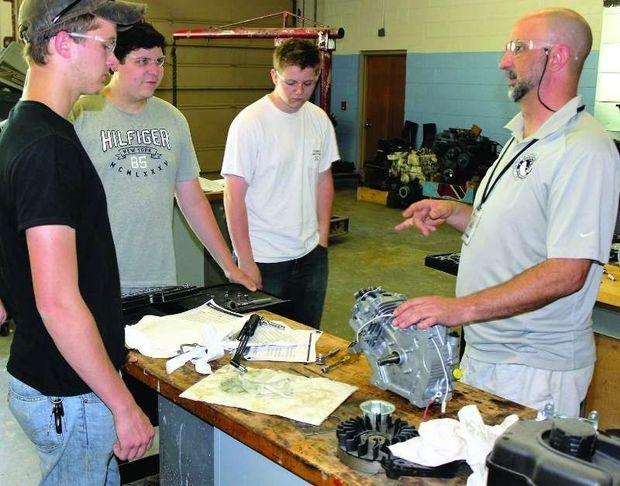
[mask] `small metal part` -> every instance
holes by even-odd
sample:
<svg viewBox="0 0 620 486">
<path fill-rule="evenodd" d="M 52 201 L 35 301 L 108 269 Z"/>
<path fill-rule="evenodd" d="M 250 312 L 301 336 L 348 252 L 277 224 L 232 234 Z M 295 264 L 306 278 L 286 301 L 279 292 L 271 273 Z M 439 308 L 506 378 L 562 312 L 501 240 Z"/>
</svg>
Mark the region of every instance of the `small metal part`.
<svg viewBox="0 0 620 486">
<path fill-rule="evenodd" d="M 597 411 L 593 410 L 588 415 L 584 420 L 587 421 L 593 425 L 596 430 L 598 430 L 599 415 Z"/>
<path fill-rule="evenodd" d="M 316 359 L 316 364 L 319 365 L 324 365 L 326 361 L 326 359 L 337 354 L 342 349 L 338 346 L 336 346 L 324 355 L 323 354 L 319 354 Z"/>
<path fill-rule="evenodd" d="M 300 431 L 304 437 L 310 437 L 318 435 L 326 434 L 330 434 L 334 433 L 336 429 L 334 427 L 330 427 L 310 426 L 309 427 L 300 429 Z"/>
<path fill-rule="evenodd" d="M 270 297 L 251 299 L 248 298 L 247 293 L 243 298 L 239 297 L 235 299 L 230 299 L 225 302 L 225 307 L 231 310 L 242 310 L 249 307 L 253 307 L 254 308 L 269 304 L 274 300 Z"/>
<path fill-rule="evenodd" d="M 314 369 L 307 366 L 304 366 L 304 371 L 306 371 L 312 375 L 318 376 L 320 377 L 323 375 L 318 371 L 317 371 Z"/>
<path fill-rule="evenodd" d="M 608 272 L 604 267 L 603 270 L 603 274 L 605 274 L 610 281 L 616 281 L 616 278 L 612 273 Z"/>
<path fill-rule="evenodd" d="M 391 403 L 383 400 L 369 400 L 360 404 L 360 408 L 366 420 L 371 424 L 374 429 L 381 430 L 382 424 L 387 424 L 392 414 L 395 410 L 395 406 Z"/>
<path fill-rule="evenodd" d="M 539 411 L 537 419 L 538 420 L 568 419 L 569 417 L 561 413 L 556 411 L 552 400 L 545 405 L 543 410 Z M 596 410 L 592 410 L 586 417 L 578 417 L 576 420 L 590 424 L 594 429 L 594 430 L 598 430 L 599 416 L 598 412 Z"/>
<path fill-rule="evenodd" d="M 241 330 L 238 337 L 239 343 L 230 363 L 241 372 L 245 373 L 248 369 L 240 363 L 247 346 L 247 344 L 251 336 L 253 336 L 260 322 L 261 318 L 258 314 L 252 314 Z"/>
<path fill-rule="evenodd" d="M 377 360 L 377 365 L 379 366 L 383 366 L 391 364 L 399 364 L 401 360 L 399 353 L 397 351 L 393 351 L 393 352 L 386 356 L 382 357 Z"/>
<path fill-rule="evenodd" d="M 53 408 L 52 413 L 54 417 L 54 421 L 55 429 L 57 434 L 62 434 L 62 419 L 64 415 L 64 409 L 61 398 L 52 399 Z"/>
<path fill-rule="evenodd" d="M 346 363 L 351 360 L 351 355 L 347 355 L 345 356 L 339 360 L 329 365 L 324 366 L 321 368 L 321 372 L 325 374 L 330 372 L 332 370 Z"/>
</svg>

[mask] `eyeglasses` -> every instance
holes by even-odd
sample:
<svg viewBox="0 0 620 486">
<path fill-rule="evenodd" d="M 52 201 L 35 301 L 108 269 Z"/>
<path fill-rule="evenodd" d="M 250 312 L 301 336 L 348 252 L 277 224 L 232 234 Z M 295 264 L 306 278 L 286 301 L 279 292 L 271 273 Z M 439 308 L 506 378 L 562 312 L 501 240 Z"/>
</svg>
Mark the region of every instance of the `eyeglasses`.
<svg viewBox="0 0 620 486">
<path fill-rule="evenodd" d="M 62 10 L 52 19 L 51 24 L 55 24 L 72 9 L 83 0 L 75 0 L 72 2 L 66 7 Z"/>
<path fill-rule="evenodd" d="M 318 78 L 312 80 L 298 81 L 290 79 L 284 79 L 276 69 L 276 74 L 279 79 L 287 86 L 292 88 L 297 86 L 301 86 L 303 88 L 310 88 L 314 86 L 317 82 Z"/>
<path fill-rule="evenodd" d="M 114 52 L 116 45 L 116 39 L 105 39 L 101 37 L 96 35 L 86 34 L 82 33 L 68 32 L 69 36 L 74 38 L 87 39 L 93 40 L 99 43 L 104 47 L 105 51 L 109 54 Z"/>
<path fill-rule="evenodd" d="M 164 56 L 156 58 L 142 57 L 138 57 L 127 55 L 126 57 L 131 59 L 136 66 L 143 67 L 148 67 L 149 65 L 153 65 L 158 67 L 162 67 L 165 63 L 166 57 Z"/>
<path fill-rule="evenodd" d="M 511 40 L 506 43 L 505 48 L 505 52 L 509 52 L 513 55 L 518 55 L 529 50 L 547 48 L 553 47 L 543 43 L 539 41 L 529 40 Z"/>
</svg>

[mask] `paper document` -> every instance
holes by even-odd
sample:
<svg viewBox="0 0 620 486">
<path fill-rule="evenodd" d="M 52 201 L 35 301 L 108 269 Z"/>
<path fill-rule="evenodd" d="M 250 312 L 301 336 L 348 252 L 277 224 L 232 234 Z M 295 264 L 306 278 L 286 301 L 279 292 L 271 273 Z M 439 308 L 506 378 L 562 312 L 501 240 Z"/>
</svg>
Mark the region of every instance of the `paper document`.
<svg viewBox="0 0 620 486">
<path fill-rule="evenodd" d="M 170 358 L 178 355 L 182 345 L 191 344 L 196 344 L 210 348 L 217 348 L 227 338 L 240 330 L 245 322 L 250 317 L 227 311 L 210 301 L 203 305 L 182 313 L 160 317 L 149 315 L 143 317 L 137 324 L 125 327 L 125 340 L 127 348 L 136 349 L 146 356 L 157 358 Z"/>
<path fill-rule="evenodd" d="M 313 425 L 319 425 L 343 402 L 358 388 L 354 386 L 320 377 L 309 378 L 273 370 L 248 368 L 247 373 L 239 373 L 233 366 L 227 365 L 206 378 L 201 380 L 180 395 L 183 398 L 239 408 L 256 412 L 285 417 Z"/>
<path fill-rule="evenodd" d="M 323 332 L 316 330 L 295 330 L 287 327 L 278 333 L 272 332 L 274 340 L 271 343 L 259 344 L 250 341 L 248 350 L 245 354 L 245 358 L 249 360 L 260 361 L 276 361 L 299 362 L 307 363 L 316 361 L 316 344 Z"/>
<path fill-rule="evenodd" d="M 144 316 L 137 324 L 125 327 L 125 339 L 127 348 L 136 349 L 146 356 L 157 358 L 172 358 L 182 353 L 181 346 L 186 345 L 197 345 L 206 347 L 208 359 L 220 354 L 220 350 L 234 351 L 239 344 L 237 336 L 250 316 L 237 313 L 224 308 L 211 300 L 203 305 L 179 314 L 163 316 Z M 245 357 L 250 360 L 302 362 L 314 362 L 316 358 L 316 344 L 323 332 L 316 330 L 306 330 L 294 329 L 283 323 L 262 318 L 254 334 L 248 342 Z"/>
</svg>

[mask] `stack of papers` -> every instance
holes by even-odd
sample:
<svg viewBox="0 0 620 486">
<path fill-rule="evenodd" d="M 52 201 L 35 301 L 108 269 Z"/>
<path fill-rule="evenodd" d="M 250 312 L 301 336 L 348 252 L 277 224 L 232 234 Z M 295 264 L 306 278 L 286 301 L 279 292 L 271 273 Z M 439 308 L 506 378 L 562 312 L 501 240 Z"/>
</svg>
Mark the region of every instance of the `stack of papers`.
<svg viewBox="0 0 620 486">
<path fill-rule="evenodd" d="M 295 330 L 280 322 L 262 319 L 254 335 L 248 342 L 248 349 L 245 354 L 245 358 L 249 360 L 262 361 L 312 362 L 316 361 L 316 343 L 323 332 L 316 330 Z"/>
<path fill-rule="evenodd" d="M 249 317 L 227 311 L 219 307 L 212 300 L 201 306 L 182 313 L 160 317 L 149 315 L 145 316 L 135 325 L 125 327 L 125 339 L 127 348 L 136 349 L 145 356 L 156 358 L 169 358 L 180 354 L 182 345 L 197 344 L 208 348 L 218 346 L 233 334 L 238 332 Z"/>
<path fill-rule="evenodd" d="M 236 313 L 223 308 L 211 300 L 203 305 L 182 313 L 160 317 L 150 315 L 144 316 L 137 324 L 125 327 L 125 339 L 127 348 L 136 349 L 145 356 L 156 358 L 171 358 L 188 351 L 182 346 L 197 345 L 206 347 L 208 356 L 221 355 L 219 350 L 234 351 L 240 342 L 235 339 L 250 316 Z M 245 357 L 250 360 L 301 362 L 313 362 L 316 358 L 316 343 L 322 333 L 316 330 L 295 330 L 280 322 L 263 319 L 249 342 Z"/>
</svg>

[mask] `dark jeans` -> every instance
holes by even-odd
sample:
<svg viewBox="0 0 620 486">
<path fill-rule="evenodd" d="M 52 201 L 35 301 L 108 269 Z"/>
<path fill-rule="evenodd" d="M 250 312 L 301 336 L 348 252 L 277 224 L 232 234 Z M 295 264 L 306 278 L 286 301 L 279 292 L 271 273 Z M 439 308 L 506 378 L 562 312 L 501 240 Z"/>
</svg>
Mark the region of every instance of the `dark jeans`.
<svg viewBox="0 0 620 486">
<path fill-rule="evenodd" d="M 302 258 L 276 263 L 256 263 L 261 271 L 263 291 L 291 301 L 278 311 L 283 316 L 315 328 L 319 330 L 327 286 L 328 268 L 327 248 L 319 245 Z"/>
</svg>

